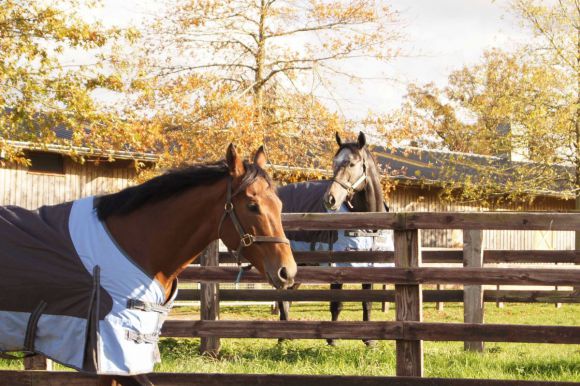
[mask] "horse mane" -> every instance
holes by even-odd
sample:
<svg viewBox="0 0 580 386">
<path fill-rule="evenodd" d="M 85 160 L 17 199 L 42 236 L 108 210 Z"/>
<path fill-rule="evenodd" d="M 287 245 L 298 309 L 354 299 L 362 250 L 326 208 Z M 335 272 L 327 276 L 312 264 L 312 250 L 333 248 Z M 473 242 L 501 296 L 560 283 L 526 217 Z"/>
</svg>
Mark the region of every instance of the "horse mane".
<svg viewBox="0 0 580 386">
<path fill-rule="evenodd" d="M 96 209 L 98 218 L 102 221 L 114 215 L 126 215 L 146 205 L 156 203 L 177 195 L 189 189 L 206 184 L 211 184 L 229 175 L 227 163 L 223 160 L 213 163 L 201 164 L 170 170 L 139 185 L 128 187 L 116 193 L 101 196 L 97 198 Z M 259 178 L 263 178 L 268 182 L 269 186 L 273 185 L 272 180 L 264 170 L 257 165 L 244 161 L 244 165 L 246 172 L 237 191 L 242 191 Z"/>
<path fill-rule="evenodd" d="M 383 188 L 380 179 L 380 173 L 375 160 L 369 149 L 366 146 L 363 150 L 365 154 L 367 163 L 367 174 L 369 181 L 365 190 L 366 200 L 369 207 L 368 212 L 382 212 L 389 211 L 385 204 Z"/>
<path fill-rule="evenodd" d="M 335 156 L 344 149 L 349 149 L 352 153 L 360 155 L 365 160 L 367 167 L 366 171 L 369 182 L 363 191 L 354 196 L 353 201 L 354 210 L 358 212 L 384 212 L 389 210 L 385 206 L 382 186 L 380 180 L 380 173 L 373 155 L 368 148 L 368 146 L 364 146 L 361 150 L 356 142 L 350 142 L 348 143 L 343 143 L 336 152 Z"/>
</svg>

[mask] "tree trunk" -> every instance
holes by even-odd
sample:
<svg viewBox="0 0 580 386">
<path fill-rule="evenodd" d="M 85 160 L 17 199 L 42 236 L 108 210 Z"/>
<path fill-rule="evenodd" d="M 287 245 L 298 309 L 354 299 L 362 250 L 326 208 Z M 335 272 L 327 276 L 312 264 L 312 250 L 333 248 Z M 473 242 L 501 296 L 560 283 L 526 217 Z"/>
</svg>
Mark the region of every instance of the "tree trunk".
<svg viewBox="0 0 580 386">
<path fill-rule="evenodd" d="M 580 211 L 580 138 L 580 27 L 576 27 L 577 31 L 577 52 L 576 65 L 577 87 L 577 96 L 575 114 L 575 132 L 576 136 L 575 151 L 575 188 L 576 190 L 575 209 Z M 580 251 L 580 231 L 575 231 L 575 249 Z M 575 290 L 580 290 L 580 287 L 576 287 Z"/>
<path fill-rule="evenodd" d="M 258 32 L 257 41 L 258 45 L 255 59 L 256 63 L 255 77 L 253 90 L 254 92 L 255 126 L 261 133 L 264 138 L 265 135 L 263 123 L 264 107 L 264 70 L 266 49 L 265 24 L 267 9 L 267 5 L 265 4 L 265 0 L 261 0 L 260 13 L 260 18 L 258 28 Z"/>
</svg>

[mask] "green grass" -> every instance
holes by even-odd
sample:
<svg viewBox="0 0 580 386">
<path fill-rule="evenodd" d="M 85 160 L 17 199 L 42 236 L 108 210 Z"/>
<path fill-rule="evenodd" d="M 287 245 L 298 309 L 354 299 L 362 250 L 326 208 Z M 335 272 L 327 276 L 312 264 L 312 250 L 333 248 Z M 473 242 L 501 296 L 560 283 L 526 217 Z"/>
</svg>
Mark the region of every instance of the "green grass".
<svg viewBox="0 0 580 386">
<path fill-rule="evenodd" d="M 218 359 L 199 355 L 199 339 L 182 339 L 164 338 L 160 344 L 163 361 L 155 370 L 166 372 L 199 372 L 301 374 L 375 375 L 395 375 L 395 346 L 393 341 L 382 341 L 372 348 L 367 348 L 361 341 L 339 340 L 336 347 L 329 347 L 323 340 L 292 340 L 279 344 L 275 339 L 222 339 L 222 350 Z M 426 377 L 517 379 L 562 381 L 580 381 L 580 347 L 573 345 L 487 343 L 483 354 L 463 352 L 463 342 L 424 342 Z M 532 324 L 580 326 L 580 305 L 565 305 L 559 309 L 550 304 L 508 304 L 502 309 L 496 308 L 494 303 L 486 303 L 486 323 Z M 221 307 L 221 319 L 265 319 L 276 320 L 277 316 L 270 314 L 270 305 L 257 306 Z M 424 310 L 424 321 L 461 322 L 463 318 L 462 304 L 446 303 L 444 311 L 437 311 L 432 303 L 426 303 Z M 292 307 L 290 315 L 293 320 L 329 320 L 328 303 L 301 304 L 295 303 Z M 346 303 L 340 320 L 360 320 L 362 313 L 360 304 Z M 173 317 L 197 319 L 199 310 L 195 307 L 181 307 L 174 310 Z M 382 314 L 376 304 L 372 320 L 394 320 L 394 310 Z M 5 361 L 0 361 L 0 368 L 20 369 L 20 361 Z"/>
</svg>

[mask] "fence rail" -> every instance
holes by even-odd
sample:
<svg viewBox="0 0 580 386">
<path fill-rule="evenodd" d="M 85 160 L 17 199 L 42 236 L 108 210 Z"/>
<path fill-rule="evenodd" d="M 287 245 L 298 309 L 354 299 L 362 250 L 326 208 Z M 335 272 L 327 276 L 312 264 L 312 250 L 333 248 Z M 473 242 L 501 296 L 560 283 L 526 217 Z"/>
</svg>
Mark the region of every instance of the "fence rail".
<svg viewBox="0 0 580 386">
<path fill-rule="evenodd" d="M 552 250 L 484 250 L 484 263 L 565 263 L 580 264 L 580 251 L 568 250 L 560 251 Z M 382 263 L 394 263 L 394 251 L 314 251 L 312 252 L 294 252 L 294 256 L 297 263 L 332 263 L 355 262 Z M 461 249 L 453 250 L 422 250 L 423 263 L 454 263 L 461 264 L 463 261 L 463 252 Z M 219 263 L 236 263 L 237 260 L 228 252 L 219 252 Z"/>
<path fill-rule="evenodd" d="M 450 341 L 478 340 L 492 342 L 548 343 L 571 344 L 580 344 L 580 327 L 570 326 L 553 326 L 463 323 L 435 323 L 402 321 L 358 322 L 303 321 L 265 321 L 259 320 L 243 321 L 231 320 L 209 321 L 193 321 L 169 320 L 163 325 L 162 336 L 187 338 L 198 337 L 249 338 L 321 339 L 360 339 Z"/>
<path fill-rule="evenodd" d="M 401 377 L 366 376 L 299 375 L 249 374 L 218 374 L 196 373 L 154 373 L 149 375 L 150 380 L 157 386 L 239 386 L 243 385 L 272 386 L 303 386 L 307 385 L 326 386 L 382 386 L 386 385 L 393 386 L 569 386 L 578 385 L 578 383 L 568 382 L 528 381 L 518 380 L 489 380 L 437 378 Z M 97 381 L 95 376 L 72 372 L 23 371 L 0 371 L 0 384 L 14 386 L 53 386 L 57 385 L 78 386 L 97 386 Z"/>
<path fill-rule="evenodd" d="M 303 289 L 291 291 L 269 290 L 241 290 L 219 290 L 220 301 L 246 301 L 250 302 L 291 301 L 328 302 L 326 301 L 357 302 L 367 301 L 374 302 L 393 302 L 395 298 L 395 290 L 311 290 Z M 536 290 L 532 291 L 520 290 L 484 290 L 484 302 L 534 303 L 580 303 L 580 292 L 570 291 L 558 291 Z M 464 302 L 464 290 L 422 290 L 423 302 Z M 201 290 L 189 289 L 179 290 L 177 301 L 199 301 L 201 297 Z"/>
<path fill-rule="evenodd" d="M 364 267 L 354 268 L 346 267 L 342 268 L 328 267 L 301 267 L 296 277 L 296 282 L 307 283 L 373 283 L 410 284 L 463 284 L 518 285 L 573 286 L 580 286 L 580 270 L 576 269 L 503 268 L 441 268 L 437 267 L 407 268 L 368 268 Z M 181 281 L 206 282 L 234 282 L 238 275 L 239 269 L 235 267 L 188 267 L 180 276 Z M 263 283 L 267 282 L 256 269 L 246 271 L 242 276 L 240 282 Z"/>
<path fill-rule="evenodd" d="M 407 213 L 325 213 L 283 214 L 282 218 L 284 229 L 289 231 L 306 230 L 364 229 L 387 229 L 402 230 L 435 229 L 492 230 L 539 230 L 562 231 L 574 231 L 580 229 L 580 215 L 576 213 L 519 212 L 474 212 L 470 213 L 418 212 L 411 212 Z"/>
</svg>

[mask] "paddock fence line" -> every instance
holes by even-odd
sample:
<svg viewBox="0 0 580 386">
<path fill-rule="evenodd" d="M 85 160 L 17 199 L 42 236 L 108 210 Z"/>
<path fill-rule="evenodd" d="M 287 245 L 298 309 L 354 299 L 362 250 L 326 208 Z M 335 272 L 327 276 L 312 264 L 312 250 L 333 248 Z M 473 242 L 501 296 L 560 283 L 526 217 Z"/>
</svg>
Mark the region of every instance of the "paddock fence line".
<svg viewBox="0 0 580 386">
<path fill-rule="evenodd" d="M 320 252 L 299 252 L 295 256 L 298 263 L 345 262 L 395 262 L 395 268 L 362 268 L 300 267 L 295 281 L 305 283 L 359 283 L 366 282 L 395 284 L 395 290 L 305 290 L 289 291 L 267 290 L 219 290 L 219 300 L 288 301 L 394 301 L 396 305 L 396 322 L 341 322 L 219 321 L 217 316 L 211 320 L 168 322 L 163 331 L 168 335 L 198 336 L 202 339 L 220 337 L 240 337 L 323 339 L 394 339 L 397 343 L 397 376 L 423 376 L 422 340 L 449 340 L 464 341 L 466 350 L 483 351 L 484 341 L 577 344 L 580 338 L 580 327 L 483 324 L 485 302 L 526 302 L 579 303 L 580 293 L 574 291 L 516 290 L 483 290 L 483 285 L 562 286 L 579 287 L 580 271 L 572 267 L 544 268 L 484 268 L 485 263 L 580 263 L 580 251 L 483 251 L 483 230 L 580 230 L 580 213 L 509 212 L 459 213 L 388 213 L 283 214 L 284 230 L 394 229 L 394 251 Z M 423 251 L 419 244 L 421 229 L 463 229 L 464 245 L 463 250 Z M 422 323 L 422 301 L 464 301 L 464 323 Z M 183 281 L 221 283 L 234 282 L 238 271 L 236 267 L 223 267 L 214 264 L 188 268 L 181 276 Z M 422 284 L 457 284 L 465 286 L 463 290 L 422 290 Z M 242 282 L 264 283 L 259 273 L 253 270 L 244 274 Z M 421 267 L 425 263 L 463 263 L 463 268 Z M 200 293 L 195 290 L 185 290 L 182 299 L 196 299 Z M 231 255 L 216 252 L 219 262 L 231 262 Z M 200 296 L 202 305 L 210 300 Z"/>
<path fill-rule="evenodd" d="M 200 290 L 183 290 L 180 299 L 200 297 L 203 321 L 168 320 L 163 327 L 163 336 L 184 337 L 201 337 L 205 351 L 219 350 L 219 337 L 259 338 L 348 339 L 381 339 L 396 340 L 397 362 L 396 377 L 359 377 L 219 374 L 152 374 L 152 380 L 158 385 L 203 384 L 237 385 L 244 384 L 293 385 L 315 383 L 322 385 L 377 385 L 381 384 L 404 385 L 580 385 L 572 382 L 479 380 L 423 378 L 423 341 L 439 340 L 464 341 L 467 349 L 482 350 L 484 341 L 574 344 L 580 344 L 580 326 L 497 325 L 483 323 L 483 301 L 538 301 L 578 303 L 579 293 L 571 291 L 482 291 L 481 285 L 535 285 L 580 287 L 580 270 L 573 268 L 486 268 L 483 263 L 507 260 L 511 262 L 529 260 L 535 255 L 543 262 L 580 263 L 578 251 L 482 251 L 480 232 L 485 229 L 518 230 L 580 230 L 580 213 L 510 213 L 422 213 L 394 213 L 284 214 L 283 221 L 286 230 L 375 229 L 394 229 L 394 252 L 364 252 L 332 254 L 334 258 L 375 259 L 382 262 L 394 261 L 395 267 L 373 268 L 300 267 L 296 280 L 305 283 L 354 283 L 369 282 L 395 284 L 395 290 L 344 290 L 340 291 L 314 290 L 283 291 L 273 290 L 219 290 L 217 283 L 235 282 L 238 268 L 217 266 L 220 259 L 229 259 L 225 254 L 220 256 L 215 245 L 207 251 L 200 267 L 190 266 L 179 276 L 182 282 L 192 281 L 205 284 Z M 219 321 L 219 301 L 227 299 L 246 300 L 375 300 L 396 301 L 396 320 L 388 322 Z M 37 371 L 33 372 L 1 371 L 0 384 L 57 384 L 53 377 L 61 377 L 64 385 L 94 385 L 94 377 L 73 373 Z M 419 242 L 421 229 L 463 229 L 465 244 L 463 251 L 422 251 Z M 426 323 L 422 321 L 422 301 L 465 301 L 465 323 Z M 463 284 L 464 290 L 422 291 L 422 284 Z M 465 268 L 422 267 L 423 262 L 439 261 L 464 262 Z M 261 276 L 253 269 L 242 277 L 243 282 L 263 282 Z M 323 257 L 312 253 L 297 254 L 297 260 Z"/>
</svg>

